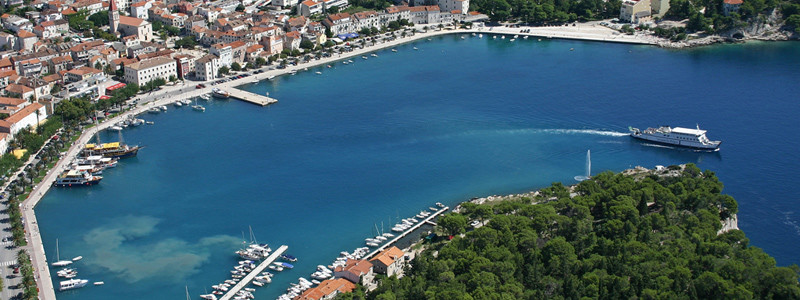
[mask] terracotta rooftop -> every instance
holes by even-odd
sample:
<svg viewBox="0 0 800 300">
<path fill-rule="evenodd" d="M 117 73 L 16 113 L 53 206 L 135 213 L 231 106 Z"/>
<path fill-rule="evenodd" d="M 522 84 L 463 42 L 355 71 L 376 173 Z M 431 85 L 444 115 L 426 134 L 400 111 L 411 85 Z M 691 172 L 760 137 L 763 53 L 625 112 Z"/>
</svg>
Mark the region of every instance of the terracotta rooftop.
<svg viewBox="0 0 800 300">
<path fill-rule="evenodd" d="M 176 62 L 172 59 L 167 57 L 158 57 L 144 60 L 125 66 L 137 70 L 141 70 L 151 68 L 153 67 Z"/>
<path fill-rule="evenodd" d="M 389 266 L 404 255 L 404 252 L 398 248 L 393 246 L 376 255 L 373 259 L 369 261 L 372 262 L 379 261 L 386 266 Z"/>
<path fill-rule="evenodd" d="M 136 27 L 143 25 L 146 21 L 142 19 L 132 17 L 124 16 L 120 16 L 120 20 L 119 23 L 122 24 L 130 26 L 138 26 Z"/>
<path fill-rule="evenodd" d="M 334 270 L 334 272 L 350 272 L 360 277 L 368 273 L 370 269 L 374 265 L 368 261 L 364 260 L 360 260 L 348 259 L 345 266 L 337 266 Z"/>
<path fill-rule="evenodd" d="M 352 292 L 355 288 L 354 284 L 347 280 L 342 278 L 332 279 L 326 280 L 322 282 L 316 287 L 308 289 L 295 299 L 306 300 L 318 300 L 335 292 L 344 293 Z"/>
<path fill-rule="evenodd" d="M 15 106 L 15 107 L 26 102 L 24 99 L 16 98 L 4 97 L 0 97 L 0 106 Z"/>
<path fill-rule="evenodd" d="M 33 89 L 30 88 L 26 86 L 17 84 L 10 84 L 4 89 L 8 92 L 22 95 L 26 93 L 33 92 Z"/>
<path fill-rule="evenodd" d="M 28 105 L 19 111 L 14 114 L 13 114 L 4 120 L 5 121 L 9 123 L 14 124 L 18 122 L 32 113 L 37 110 L 43 107 L 44 106 L 38 103 L 34 103 L 29 105 Z"/>
<path fill-rule="evenodd" d="M 83 76 L 89 74 L 97 74 L 102 73 L 102 71 L 94 68 L 83 66 L 82 67 L 76 68 L 68 71 L 68 74 L 72 74 L 80 76 Z"/>
</svg>

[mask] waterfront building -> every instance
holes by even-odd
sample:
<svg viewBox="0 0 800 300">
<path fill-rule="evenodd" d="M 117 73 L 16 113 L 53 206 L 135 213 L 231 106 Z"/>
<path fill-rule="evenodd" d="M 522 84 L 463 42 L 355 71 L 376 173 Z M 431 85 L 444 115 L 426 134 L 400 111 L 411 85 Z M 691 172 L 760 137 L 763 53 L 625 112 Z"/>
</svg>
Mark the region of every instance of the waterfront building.
<svg viewBox="0 0 800 300">
<path fill-rule="evenodd" d="M 174 55 L 173 59 L 175 59 L 177 64 L 177 70 L 178 78 L 184 79 L 194 72 L 195 64 L 195 57 L 185 54 Z"/>
<path fill-rule="evenodd" d="M 670 0 L 651 0 L 651 15 L 654 17 L 663 17 L 669 9 L 670 8 L 669 1 Z"/>
<path fill-rule="evenodd" d="M 434 4 L 429 6 L 417 6 L 409 8 L 411 17 L 411 22 L 415 24 L 432 24 L 437 23 L 440 17 L 440 8 Z"/>
<path fill-rule="evenodd" d="M 302 39 L 300 32 L 294 31 L 285 34 L 283 40 L 283 47 L 284 49 L 295 50 L 299 50 Z"/>
<path fill-rule="evenodd" d="M 172 76 L 177 77 L 177 62 L 169 57 L 156 57 L 131 64 L 125 66 L 124 78 L 127 83 L 134 83 L 141 86 L 158 78 L 161 78 L 167 80 Z"/>
<path fill-rule="evenodd" d="M 743 2 L 742 0 L 724 0 L 723 3 L 723 13 L 725 16 L 729 16 L 731 12 L 738 12 L 739 9 Z"/>
<path fill-rule="evenodd" d="M 447 11 L 449 12 L 458 11 L 457 14 L 467 14 L 469 10 L 469 0 L 439 0 L 438 5 L 442 11 Z M 667 1 L 669 0 L 664 0 Z"/>
<path fill-rule="evenodd" d="M 152 27 L 151 23 L 145 20 L 137 18 L 125 16 L 120 16 L 119 27 L 119 31 L 122 36 L 135 36 L 140 41 L 151 41 L 153 37 Z"/>
<path fill-rule="evenodd" d="M 619 18 L 621 22 L 626 22 L 636 24 L 649 21 L 651 14 L 651 0 L 624 0 L 621 5 L 620 14 Z"/>
<path fill-rule="evenodd" d="M 221 66 L 219 64 L 219 60 L 217 56 L 213 54 L 208 54 L 196 60 L 194 64 L 196 78 L 205 81 L 209 80 L 213 80 L 217 78 L 218 71 Z"/>
<path fill-rule="evenodd" d="M 233 51 L 231 45 L 219 44 L 214 44 L 209 50 L 210 53 L 216 55 L 219 59 L 219 67 L 230 67 L 233 62 Z"/>
<path fill-rule="evenodd" d="M 356 32 L 364 28 L 370 28 L 374 27 L 379 29 L 382 25 L 380 21 L 379 14 L 375 11 L 362 11 L 364 12 L 353 13 L 353 21 Z"/>
<path fill-rule="evenodd" d="M 339 12 L 349 7 L 349 4 L 347 0 L 322 0 L 323 4 L 323 11 L 327 12 L 329 10 L 334 7 L 335 7 L 339 8 Z"/>
<path fill-rule="evenodd" d="M 336 14 L 328 15 L 326 19 L 322 23 L 330 30 L 333 35 L 355 32 L 356 29 L 353 23 L 353 19 L 349 13 L 340 13 Z"/>
<path fill-rule="evenodd" d="M 334 270 L 334 276 L 337 278 L 344 278 L 356 284 L 360 283 L 363 285 L 367 285 L 374 280 L 373 264 L 365 260 L 360 260 L 348 259 L 345 266 L 337 266 Z"/>
<path fill-rule="evenodd" d="M 278 35 L 273 35 L 271 36 L 266 36 L 261 38 L 260 44 L 265 47 L 265 51 L 269 53 L 269 55 L 273 55 L 280 54 L 283 49 L 283 39 Z"/>
<path fill-rule="evenodd" d="M 385 13 L 382 17 L 385 19 L 385 23 L 389 24 L 387 23 L 394 21 L 398 21 L 405 19 L 411 21 L 410 11 L 408 6 L 402 5 L 404 6 L 391 6 L 386 8 Z"/>
<path fill-rule="evenodd" d="M 397 247 L 393 246 L 378 254 L 370 260 L 376 273 L 383 274 L 387 276 L 392 276 L 397 275 L 398 277 L 402 277 L 402 269 L 404 261 L 404 257 L 405 253 Z"/>
<path fill-rule="evenodd" d="M 336 298 L 337 295 L 341 293 L 347 293 L 352 292 L 355 288 L 355 284 L 343 278 L 338 278 L 336 279 L 330 279 L 323 281 L 317 286 L 306 290 L 299 296 L 294 299 L 297 300 L 327 300 Z"/>
</svg>

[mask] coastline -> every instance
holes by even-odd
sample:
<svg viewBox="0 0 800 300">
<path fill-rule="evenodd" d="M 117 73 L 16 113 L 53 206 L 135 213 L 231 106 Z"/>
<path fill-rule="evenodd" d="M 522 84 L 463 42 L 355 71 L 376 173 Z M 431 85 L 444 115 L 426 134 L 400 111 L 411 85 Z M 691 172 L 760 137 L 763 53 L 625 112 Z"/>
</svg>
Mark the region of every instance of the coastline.
<svg viewBox="0 0 800 300">
<path fill-rule="evenodd" d="M 194 89 L 175 97 L 161 99 L 141 105 L 83 131 L 81 135 L 45 177 L 40 184 L 35 187 L 28 198 L 22 202 L 22 210 L 25 221 L 26 235 L 32 247 L 31 258 L 36 276 L 41 299 L 55 299 L 55 294 L 51 279 L 43 245 L 36 220 L 34 208 L 46 193 L 61 170 L 76 156 L 84 144 L 90 140 L 96 133 L 107 128 L 131 115 L 139 114 L 154 106 L 165 105 L 179 100 L 196 97 L 210 92 L 211 86 L 203 89 Z M 515 30 L 521 30 L 517 28 L 508 28 L 508 32 L 483 28 L 467 30 L 431 30 L 426 33 L 417 33 L 412 36 L 370 46 L 344 53 L 339 56 L 325 58 L 282 69 L 267 71 L 263 73 L 213 86 L 223 88 L 232 88 L 247 83 L 253 79 L 265 80 L 268 76 L 278 76 L 287 74 L 294 70 L 302 70 L 303 68 L 319 66 L 402 44 L 413 42 L 420 39 L 449 34 L 490 33 L 513 35 Z M 564 32 L 563 35 L 549 35 L 554 38 L 644 44 L 650 44 L 645 42 L 614 40 L 605 40 L 599 37 L 587 36 L 583 37 L 569 36 L 570 32 Z M 164 94 L 177 88 L 185 88 L 186 84 L 179 86 L 165 87 L 163 91 L 156 92 L 155 95 Z M 526 35 L 536 36 L 542 32 L 532 32 Z M 133 99 L 141 99 L 145 95 L 140 95 Z M 200 82 L 191 82 L 192 85 Z"/>
</svg>

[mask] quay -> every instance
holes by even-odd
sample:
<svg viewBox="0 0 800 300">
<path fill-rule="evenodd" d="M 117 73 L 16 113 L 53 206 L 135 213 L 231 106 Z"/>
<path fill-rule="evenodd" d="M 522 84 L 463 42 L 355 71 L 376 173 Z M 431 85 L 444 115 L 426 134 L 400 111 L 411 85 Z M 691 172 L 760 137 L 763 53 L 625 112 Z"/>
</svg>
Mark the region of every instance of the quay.
<svg viewBox="0 0 800 300">
<path fill-rule="evenodd" d="M 255 268 L 239 282 L 221 297 L 220 300 L 227 300 L 231 299 L 241 290 L 245 287 L 257 276 L 263 271 L 288 249 L 288 246 L 282 245 L 270 255 Z"/>
<path fill-rule="evenodd" d="M 427 217 L 423 221 L 419 221 L 410 228 L 392 239 L 388 241 L 376 249 L 369 253 L 363 259 L 368 260 L 374 256 L 387 248 L 391 246 L 400 239 L 415 231 L 421 226 L 429 223 L 436 224 L 430 220 L 435 218 L 441 214 L 449 210 L 449 206 L 444 206 L 446 207 L 441 208 Z"/>
<path fill-rule="evenodd" d="M 230 88 L 227 90 L 231 97 L 244 101 L 252 103 L 257 105 L 264 106 L 278 102 L 277 99 L 271 98 L 270 97 L 249 92 L 235 88 Z"/>
</svg>

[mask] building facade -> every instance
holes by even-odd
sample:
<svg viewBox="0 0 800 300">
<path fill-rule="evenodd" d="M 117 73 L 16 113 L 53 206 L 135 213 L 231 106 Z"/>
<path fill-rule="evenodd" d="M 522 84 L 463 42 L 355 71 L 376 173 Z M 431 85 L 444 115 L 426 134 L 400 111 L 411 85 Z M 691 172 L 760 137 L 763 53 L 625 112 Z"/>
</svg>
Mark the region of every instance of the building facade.
<svg viewBox="0 0 800 300">
<path fill-rule="evenodd" d="M 124 79 L 128 83 L 134 83 L 141 86 L 160 77 L 161 79 L 167 80 L 172 76 L 177 77 L 177 63 L 174 59 L 167 57 L 157 57 L 137 62 L 129 65 L 125 65 Z"/>
</svg>

